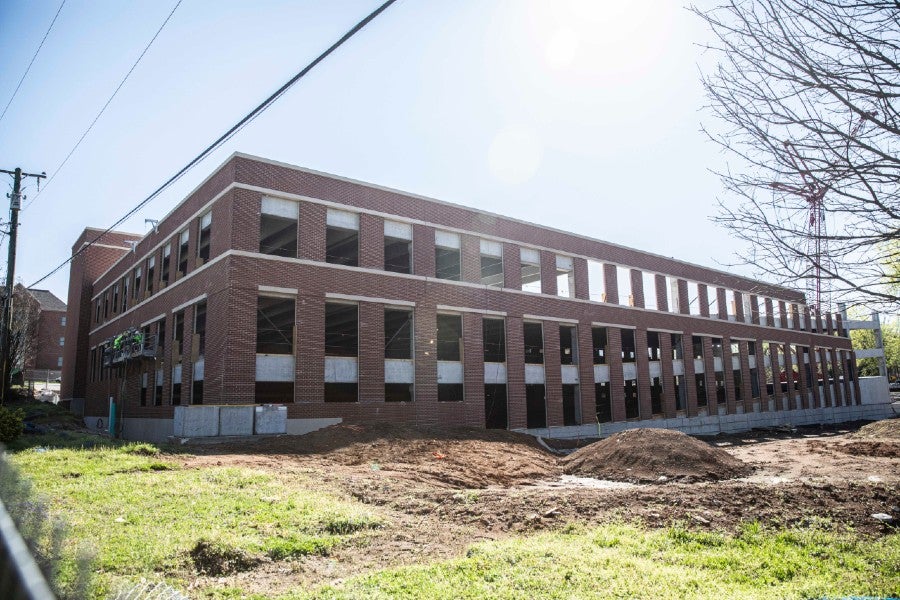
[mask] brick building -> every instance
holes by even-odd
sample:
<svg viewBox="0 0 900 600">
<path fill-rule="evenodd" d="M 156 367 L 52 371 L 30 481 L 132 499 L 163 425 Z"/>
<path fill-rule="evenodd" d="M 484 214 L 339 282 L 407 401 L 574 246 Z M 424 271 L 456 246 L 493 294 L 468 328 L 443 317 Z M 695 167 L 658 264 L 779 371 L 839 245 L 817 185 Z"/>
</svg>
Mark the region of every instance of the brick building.
<svg viewBox="0 0 900 600">
<path fill-rule="evenodd" d="M 811 317 L 801 292 L 482 211 L 236 153 L 145 235 L 110 233 L 72 260 L 68 326 L 62 397 L 82 403 L 87 424 L 102 424 L 113 398 L 130 437 L 158 438 L 172 433 L 174 406 L 286 403 L 289 432 L 301 432 L 341 420 L 506 427 L 562 435 L 596 435 L 598 423 L 608 431 L 638 423 L 702 431 L 706 428 L 739 429 L 762 423 L 840 420 L 853 417 L 861 401 L 854 356 L 839 316 Z M 110 340 L 126 331 L 140 332 L 140 348 L 117 361 Z M 72 248 L 75 253 L 99 232 L 87 229 Z"/>
<path fill-rule="evenodd" d="M 67 323 L 67 307 L 65 303 L 48 290 L 25 288 L 19 284 L 17 288 L 33 305 L 33 312 L 37 313 L 36 334 L 33 358 L 25 363 L 25 372 L 29 379 L 43 380 L 48 379 L 52 381 L 60 377 L 63 361 L 63 356 L 65 345 L 65 331 Z"/>
</svg>

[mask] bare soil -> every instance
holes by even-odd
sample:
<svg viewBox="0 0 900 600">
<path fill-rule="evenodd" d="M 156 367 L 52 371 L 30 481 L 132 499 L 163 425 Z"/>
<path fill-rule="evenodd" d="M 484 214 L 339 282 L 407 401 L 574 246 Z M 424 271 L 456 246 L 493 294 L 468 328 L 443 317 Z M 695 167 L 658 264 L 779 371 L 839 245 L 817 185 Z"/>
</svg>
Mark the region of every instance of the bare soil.
<svg viewBox="0 0 900 600">
<path fill-rule="evenodd" d="M 678 431 L 646 428 L 629 430 L 621 432 L 577 450 L 562 461 L 564 473 L 619 481 L 638 482 L 663 482 L 668 480 L 689 481 L 717 481 L 750 475 L 751 467 L 727 452 Z"/>
<path fill-rule="evenodd" d="M 870 516 L 881 511 L 900 519 L 900 461 L 889 435 L 869 438 L 870 430 L 858 423 L 835 427 L 762 430 L 701 440 L 679 434 L 634 432 L 624 437 L 632 447 L 624 462 L 614 451 L 603 453 L 614 437 L 585 447 L 566 459 L 547 451 L 530 437 L 505 431 L 373 425 L 341 425 L 300 437 L 282 437 L 188 447 L 189 454 L 176 455 L 187 468 L 216 464 L 261 469 L 282 477 L 304 477 L 340 497 L 351 497 L 371 506 L 384 519 L 385 527 L 364 534 L 354 543 L 338 548 L 328 557 L 308 557 L 290 562 L 264 561 L 246 572 L 215 578 L 215 585 L 231 584 L 259 594 L 275 594 L 295 587 L 334 582 L 375 569 L 461 556 L 472 543 L 577 524 L 590 525 L 617 519 L 636 519 L 651 527 L 663 527 L 678 522 L 694 528 L 731 532 L 748 520 L 787 527 L 827 518 L 837 527 L 852 527 L 863 535 L 880 536 L 895 530 Z M 566 474 L 578 461 L 581 452 L 588 472 L 631 481 L 654 481 L 640 484 L 616 483 Z M 662 454 L 687 455 L 687 466 L 656 457 Z M 197 586 L 211 582 L 213 568 L 198 576 Z"/>
</svg>

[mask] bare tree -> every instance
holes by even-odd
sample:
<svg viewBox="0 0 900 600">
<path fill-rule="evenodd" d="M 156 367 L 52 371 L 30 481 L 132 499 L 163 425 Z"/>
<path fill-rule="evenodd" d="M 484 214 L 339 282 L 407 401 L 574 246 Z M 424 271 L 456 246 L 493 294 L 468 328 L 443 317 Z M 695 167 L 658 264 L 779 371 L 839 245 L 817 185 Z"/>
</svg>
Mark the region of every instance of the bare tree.
<svg viewBox="0 0 900 600">
<path fill-rule="evenodd" d="M 38 322 L 40 314 L 40 305 L 24 286 L 18 284 L 14 287 L 10 329 L 10 358 L 13 369 L 19 369 L 23 372 L 32 365 L 36 356 L 38 345 Z"/>
<path fill-rule="evenodd" d="M 730 165 L 720 174 L 726 191 L 715 219 L 750 247 L 736 262 L 750 265 L 780 282 L 814 290 L 818 275 L 823 283 L 822 308 L 839 301 L 894 310 L 900 305 L 900 23 L 900 0 L 729 0 L 710 10 L 690 9 L 710 25 L 714 41 L 707 46 L 719 63 L 702 78 L 712 112 L 718 119 L 704 127 L 708 135 L 728 152 Z"/>
</svg>

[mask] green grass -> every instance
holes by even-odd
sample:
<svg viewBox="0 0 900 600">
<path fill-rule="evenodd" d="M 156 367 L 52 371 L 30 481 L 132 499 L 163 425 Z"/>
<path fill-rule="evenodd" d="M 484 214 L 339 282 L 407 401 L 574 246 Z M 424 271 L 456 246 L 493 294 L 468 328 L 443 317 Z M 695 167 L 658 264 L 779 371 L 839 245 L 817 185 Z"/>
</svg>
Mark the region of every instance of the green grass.
<svg viewBox="0 0 900 600">
<path fill-rule="evenodd" d="M 749 523 L 737 536 L 691 531 L 681 527 L 650 531 L 634 525 L 618 523 L 591 529 L 572 528 L 569 533 L 550 533 L 473 546 L 464 558 L 425 565 L 385 570 L 354 578 L 340 585 L 309 592 L 298 591 L 283 597 L 296 599 L 391 598 L 545 598 L 549 599 L 596 598 L 711 599 L 832 598 L 853 595 L 887 596 L 900 590 L 900 535 L 874 540 L 832 531 L 825 523 L 801 529 L 776 530 Z M 247 597 L 238 590 L 225 589 L 209 593 L 213 598 Z"/>
<path fill-rule="evenodd" d="M 315 489 L 315 482 L 283 478 L 255 470 L 217 467 L 184 469 L 148 444 L 102 445 L 93 448 L 29 449 L 14 454 L 13 461 L 32 482 L 37 490 L 51 499 L 51 510 L 65 516 L 71 528 L 70 545 L 89 540 L 97 547 L 97 567 L 100 571 L 98 595 L 122 578 L 169 577 L 176 583 L 186 584 L 192 577 L 191 551 L 203 542 L 205 560 L 230 560 L 239 555 L 254 563 L 267 557 L 278 560 L 309 554 L 325 554 L 360 530 L 378 526 L 379 522 L 362 504 L 338 500 Z"/>
</svg>

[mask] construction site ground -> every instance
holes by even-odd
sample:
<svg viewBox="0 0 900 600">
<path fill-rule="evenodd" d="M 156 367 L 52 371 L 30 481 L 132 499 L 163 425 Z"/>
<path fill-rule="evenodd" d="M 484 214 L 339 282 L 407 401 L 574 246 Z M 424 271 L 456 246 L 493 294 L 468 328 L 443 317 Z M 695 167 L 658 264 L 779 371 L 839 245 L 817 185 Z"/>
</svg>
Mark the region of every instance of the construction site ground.
<svg viewBox="0 0 900 600">
<path fill-rule="evenodd" d="M 742 477 L 716 480 L 716 453 L 699 467 L 707 476 L 700 480 L 660 464 L 658 477 L 631 477 L 624 462 L 613 480 L 565 474 L 565 459 L 542 448 L 534 438 L 504 431 L 426 428 L 386 425 L 341 425 L 300 437 L 288 436 L 183 447 L 173 458 L 187 468 L 231 466 L 315 479 L 325 491 L 372 506 L 383 518 L 383 526 L 366 534 L 364 541 L 335 548 L 328 556 L 307 556 L 289 567 L 281 562 L 263 562 L 254 569 L 195 581 L 198 587 L 231 585 L 250 592 L 275 594 L 302 586 L 341 582 L 348 577 L 391 566 L 415 564 L 463 555 L 472 543 L 562 528 L 572 523 L 588 525 L 618 520 L 637 520 L 650 529 L 680 523 L 691 528 L 731 533 L 750 520 L 781 527 L 827 520 L 876 538 L 897 531 L 871 516 L 883 512 L 900 518 L 900 418 L 876 424 L 854 423 L 835 426 L 770 429 L 704 439 L 706 443 L 747 464 Z M 666 450 L 663 444 L 673 442 L 665 433 L 631 437 L 635 452 L 649 456 Z M 721 474 L 734 475 L 733 462 Z M 582 447 L 594 440 L 579 440 Z"/>
</svg>

